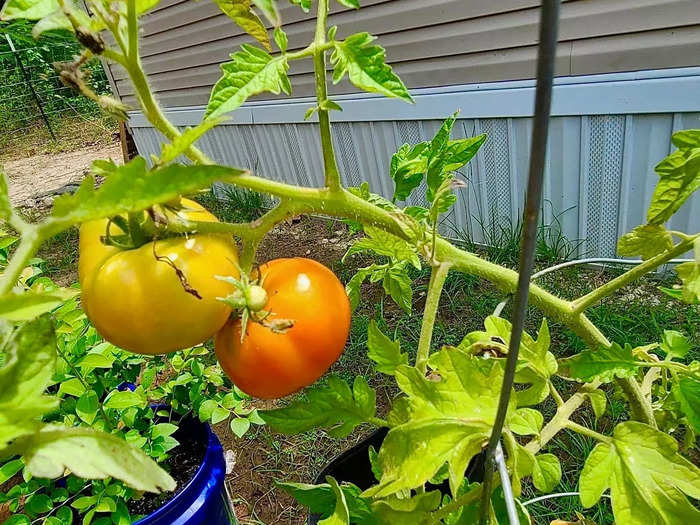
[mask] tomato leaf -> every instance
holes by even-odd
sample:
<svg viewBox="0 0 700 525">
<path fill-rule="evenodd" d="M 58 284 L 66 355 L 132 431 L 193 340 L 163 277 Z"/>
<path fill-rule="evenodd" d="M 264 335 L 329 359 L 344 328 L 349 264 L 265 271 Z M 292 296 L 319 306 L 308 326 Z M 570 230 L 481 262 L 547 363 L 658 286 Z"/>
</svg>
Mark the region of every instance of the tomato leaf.
<svg viewBox="0 0 700 525">
<path fill-rule="evenodd" d="M 137 212 L 156 204 L 167 202 L 183 194 L 191 193 L 209 186 L 216 181 L 230 182 L 245 171 L 221 166 L 185 165 L 174 164 L 154 170 L 148 170 L 145 161 L 142 157 L 137 157 L 129 163 L 119 167 L 97 190 L 92 175 L 85 179 L 75 194 L 65 194 L 55 199 L 51 217 L 43 224 L 52 232 L 78 223 L 128 212 Z"/>
<path fill-rule="evenodd" d="M 159 466 L 142 451 L 119 437 L 85 427 L 75 427 L 71 428 L 57 425 L 45 425 L 42 429 L 14 443 L 10 448 L 13 453 L 23 455 L 27 471 L 36 477 L 55 478 L 62 476 L 67 468 L 76 476 L 88 479 L 104 479 L 108 477 L 117 478 L 136 490 L 158 493 L 162 490 L 173 490 L 176 484 L 172 477 Z"/>
<path fill-rule="evenodd" d="M 253 4 L 263 13 L 269 22 L 275 26 L 279 26 L 281 24 L 281 20 L 276 5 L 276 0 L 252 0 Z"/>
<path fill-rule="evenodd" d="M 484 442 L 488 439 L 497 409 L 499 393 L 503 375 L 503 361 L 477 359 L 454 348 L 442 350 L 432 355 L 429 362 L 432 371 L 427 378 L 416 369 L 408 366 L 398 367 L 396 374 L 397 383 L 407 397 L 408 420 L 391 428 L 378 454 L 378 460 L 382 476 L 379 484 L 365 491 L 364 497 L 384 497 L 419 486 L 431 479 L 444 463 L 448 462 L 450 485 L 454 494 L 461 483 L 467 466 L 472 457 L 479 453 Z M 421 443 L 421 453 L 416 455 L 416 443 Z"/>
<path fill-rule="evenodd" d="M 412 295 L 413 293 L 412 282 L 404 265 L 393 265 L 384 273 L 383 286 L 384 290 L 406 313 L 410 313 L 412 308 Z"/>
<path fill-rule="evenodd" d="M 360 8 L 359 0 L 337 0 L 339 4 L 343 5 L 343 6 L 351 8 L 358 9 Z"/>
<path fill-rule="evenodd" d="M 276 27 L 274 33 L 274 38 L 275 42 L 280 50 L 284 53 L 287 51 L 288 43 L 288 39 L 287 35 L 281 27 Z"/>
<path fill-rule="evenodd" d="M 291 94 L 291 85 L 287 74 L 288 64 L 285 54 L 273 57 L 265 51 L 245 43 L 239 51 L 231 55 L 232 61 L 221 65 L 223 76 L 213 87 L 204 118 L 216 117 L 235 110 L 252 95 L 266 92 Z"/>
<path fill-rule="evenodd" d="M 347 73 L 352 84 L 365 91 L 381 94 L 388 97 L 398 98 L 412 103 L 413 99 L 400 79 L 385 62 L 385 50 L 380 46 L 371 44 L 376 38 L 368 33 L 364 32 L 351 35 L 343 41 L 334 41 L 334 49 L 331 58 L 334 67 L 333 80 L 334 84 L 339 83 Z"/>
<path fill-rule="evenodd" d="M 329 484 L 335 497 L 335 505 L 333 513 L 327 518 L 319 521 L 319 525 L 350 525 L 350 516 L 349 511 L 345 497 L 336 480 L 332 476 L 327 476 L 326 480 Z"/>
<path fill-rule="evenodd" d="M 161 151 L 159 164 L 164 165 L 173 161 L 182 154 L 209 130 L 226 120 L 226 118 L 213 118 L 206 119 L 194 128 L 189 127 L 184 130 L 181 135 L 177 136 L 172 142 L 163 144 Z"/>
<path fill-rule="evenodd" d="M 528 435 L 538 435 L 543 425 L 543 416 L 539 411 L 528 408 L 520 408 L 512 414 L 509 424 L 509 429 L 516 434 L 525 436 Z"/>
<path fill-rule="evenodd" d="M 668 221 L 671 217 L 700 186 L 700 147 L 695 147 L 691 149 L 680 149 L 674 152 L 657 165 L 655 169 L 660 178 L 651 200 L 647 215 L 647 223 L 652 224 L 662 224 Z"/>
<path fill-rule="evenodd" d="M 395 188 L 393 200 L 398 200 L 402 201 L 407 199 L 415 188 L 419 186 L 423 179 L 427 166 L 427 154 L 428 142 L 422 142 L 414 146 L 407 144 L 403 144 L 396 153 L 393 154 L 390 166 L 390 174 L 395 184 Z"/>
<path fill-rule="evenodd" d="M 263 45 L 268 51 L 272 50 L 268 34 L 264 24 L 256 14 L 251 9 L 251 0 L 214 0 L 224 14 L 225 14 L 247 33 Z"/>
<path fill-rule="evenodd" d="M 700 511 L 689 502 L 685 495 L 696 499 L 700 498 L 700 469 L 678 454 L 678 445 L 675 438 L 642 423 L 630 421 L 616 425 L 609 443 L 599 443 L 590 454 L 582 471 L 579 484 L 581 501 L 585 508 L 595 504 L 606 489 L 610 487 L 615 523 L 643 524 L 654 523 L 697 523 L 700 519 Z"/>
<path fill-rule="evenodd" d="M 310 9 L 311 5 L 311 0 L 289 0 L 292 4 L 300 6 L 301 9 L 306 13 L 308 13 Z"/>
<path fill-rule="evenodd" d="M 24 463 L 22 459 L 17 459 L 9 461 L 0 467 L 0 485 L 4 484 L 8 480 L 20 471 L 21 471 L 24 466 Z"/>
<path fill-rule="evenodd" d="M 700 129 L 690 129 L 676 132 L 672 136 L 672 142 L 678 149 L 685 149 L 700 148 Z"/>
<path fill-rule="evenodd" d="M 557 457 L 552 454 L 540 454 L 535 456 L 535 460 L 533 464 L 532 474 L 533 482 L 536 488 L 543 492 L 549 493 L 556 487 L 561 479 L 561 466 Z"/>
<path fill-rule="evenodd" d="M 445 165 L 443 169 L 449 172 L 458 170 L 467 164 L 476 154 L 486 140 L 486 134 L 481 134 L 474 137 L 452 140 L 448 142 L 447 147 L 444 153 L 445 159 Z"/>
<path fill-rule="evenodd" d="M 57 406 L 57 399 L 44 395 L 44 391 L 51 383 L 56 364 L 56 346 L 53 323 L 47 314 L 24 325 L 15 331 L 5 345 L 5 363 L 0 369 L 0 451 L 10 442 L 17 437 L 35 430 L 39 425 L 39 418 Z"/>
<path fill-rule="evenodd" d="M 697 377 L 688 375 L 689 376 L 682 376 L 673 384 L 672 389 L 674 397 L 680 406 L 681 412 L 685 415 L 696 434 L 700 432 L 700 381 Z"/>
<path fill-rule="evenodd" d="M 586 396 L 590 402 L 596 418 L 600 418 L 605 412 L 607 401 L 606 394 L 602 391 L 597 389 L 589 392 L 586 392 Z"/>
<path fill-rule="evenodd" d="M 318 427 L 328 429 L 331 436 L 338 437 L 345 437 L 358 425 L 374 417 L 376 410 L 376 396 L 363 377 L 359 376 L 355 378 L 352 390 L 346 382 L 336 376 L 328 376 L 328 385 L 313 387 L 305 391 L 305 399 L 298 400 L 291 403 L 286 407 L 267 411 L 259 411 L 259 415 L 273 430 L 286 434 L 298 434 Z"/>
<path fill-rule="evenodd" d="M 408 364 L 408 355 L 400 350 L 400 346 L 399 341 L 393 341 L 381 332 L 374 320 L 371 320 L 368 330 L 368 357 L 376 363 L 375 367 L 377 371 L 389 375 L 395 375 L 397 367 Z"/>
<path fill-rule="evenodd" d="M 309 508 L 310 512 L 326 518 L 334 512 L 337 497 L 329 483 L 314 485 L 301 483 L 277 482 L 276 484 L 302 505 Z M 371 517 L 370 501 L 361 497 L 361 490 L 352 483 L 342 483 L 340 487 L 346 502 L 351 523 L 373 523 L 364 521 Z"/>
<path fill-rule="evenodd" d="M 625 256 L 633 256 L 640 255 L 643 260 L 649 259 L 664 252 L 673 248 L 673 240 L 671 235 L 662 224 L 646 224 L 638 226 L 631 231 L 620 238 L 617 245 L 617 250 L 620 255 Z"/>
<path fill-rule="evenodd" d="M 696 304 L 700 303 L 700 239 L 696 239 L 695 244 L 696 260 L 677 265 L 675 269 L 683 284 L 681 296 L 682 300 L 689 304 Z"/>
<path fill-rule="evenodd" d="M 57 0 L 8 0 L 0 12 L 0 18 L 3 20 L 23 19 L 32 20 L 38 20 L 50 15 L 60 7 Z"/>
<path fill-rule="evenodd" d="M 430 514 L 439 508 L 442 498 L 440 491 L 435 490 L 412 497 L 404 498 L 392 497 L 372 503 L 372 509 L 379 519 L 379 523 L 413 525 L 419 525 L 429 522 Z"/>
<path fill-rule="evenodd" d="M 375 227 L 370 226 L 366 226 L 364 230 L 367 236 L 359 239 L 352 244 L 343 257 L 343 261 L 355 254 L 369 251 L 381 256 L 389 257 L 394 262 L 402 262 L 407 261 L 417 269 L 421 269 L 421 264 L 415 246 L 402 239 Z"/>
<path fill-rule="evenodd" d="M 24 292 L 13 292 L 0 296 L 0 317 L 12 322 L 29 321 L 47 312 L 51 311 L 68 300 L 79 295 L 80 291 L 76 289 L 68 288 L 57 288 L 50 291 L 44 292 L 39 292 L 31 290 Z"/>
<path fill-rule="evenodd" d="M 627 343 L 623 346 L 613 342 L 610 347 L 600 347 L 595 350 L 585 350 L 572 357 L 560 360 L 559 365 L 568 372 L 569 377 L 587 382 L 598 380 L 607 383 L 613 381 L 615 377 L 632 377 L 638 368 L 638 364 L 634 356 L 632 347 Z"/>
<path fill-rule="evenodd" d="M 667 355 L 668 359 L 676 358 L 681 359 L 685 357 L 692 347 L 687 338 L 680 332 L 672 330 L 664 330 L 660 347 Z"/>
</svg>

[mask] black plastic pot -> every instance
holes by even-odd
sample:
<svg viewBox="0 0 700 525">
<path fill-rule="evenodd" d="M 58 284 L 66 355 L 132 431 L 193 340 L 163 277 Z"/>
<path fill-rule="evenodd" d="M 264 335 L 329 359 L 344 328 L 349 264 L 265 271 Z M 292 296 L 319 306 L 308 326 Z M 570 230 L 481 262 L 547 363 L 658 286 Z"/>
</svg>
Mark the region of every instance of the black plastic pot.
<svg viewBox="0 0 700 525">
<path fill-rule="evenodd" d="M 372 471 L 368 452 L 371 445 L 378 452 L 388 432 L 386 427 L 376 431 L 351 448 L 342 453 L 332 460 L 319 474 L 314 481 L 317 485 L 326 482 L 326 476 L 331 476 L 339 482 L 347 482 L 352 483 L 364 490 L 377 483 Z M 484 469 L 484 456 L 481 454 L 472 459 L 468 466 L 465 476 L 471 481 L 479 482 L 483 481 Z M 447 481 L 435 487 L 429 483 L 427 489 L 438 489 L 444 494 L 449 494 L 449 485 Z M 317 525 L 321 517 L 312 513 L 307 520 L 308 525 Z"/>
</svg>

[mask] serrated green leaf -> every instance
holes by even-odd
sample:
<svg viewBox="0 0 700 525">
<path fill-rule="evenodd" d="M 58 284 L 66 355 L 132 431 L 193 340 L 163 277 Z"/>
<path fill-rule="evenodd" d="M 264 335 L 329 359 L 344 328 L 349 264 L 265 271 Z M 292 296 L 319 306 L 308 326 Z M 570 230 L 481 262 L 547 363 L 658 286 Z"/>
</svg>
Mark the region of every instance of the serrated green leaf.
<svg viewBox="0 0 700 525">
<path fill-rule="evenodd" d="M 594 412 L 596 418 L 600 418 L 604 413 L 606 409 L 607 401 L 606 395 L 603 391 L 599 390 L 595 390 L 585 393 L 590 402 Z"/>
<path fill-rule="evenodd" d="M 403 201 L 407 199 L 415 188 L 419 186 L 425 174 L 427 167 L 428 142 L 423 142 L 413 146 L 406 144 L 402 145 L 399 149 L 392 157 L 390 167 L 390 175 L 394 181 L 395 187 L 393 200 Z"/>
<path fill-rule="evenodd" d="M 282 53 L 284 53 L 287 51 L 288 43 L 288 38 L 286 32 L 280 27 L 276 27 L 274 33 L 274 39 L 276 44 Z"/>
<path fill-rule="evenodd" d="M 238 26 L 264 46 L 268 51 L 272 50 L 270 43 L 268 34 L 264 24 L 256 14 L 251 9 L 251 0 L 212 0 L 218 5 L 222 12 L 234 21 Z"/>
<path fill-rule="evenodd" d="M 343 261 L 355 254 L 369 251 L 381 256 L 389 257 L 393 262 L 402 262 L 407 261 L 418 270 L 422 267 L 415 246 L 402 239 L 375 227 L 370 226 L 366 226 L 364 230 L 367 236 L 359 239 L 353 243 L 343 257 Z"/>
<path fill-rule="evenodd" d="M 63 288 L 57 288 L 48 292 L 37 292 L 33 291 L 19 292 L 13 292 L 0 296 L 0 318 L 13 322 L 28 321 L 54 309 L 70 299 L 79 295 L 80 291 L 75 289 Z"/>
<path fill-rule="evenodd" d="M 550 492 L 558 485 L 561 478 L 561 466 L 557 457 L 552 454 L 540 454 L 535 456 L 535 460 L 533 464 L 532 476 L 535 487 L 541 491 L 546 493 Z"/>
<path fill-rule="evenodd" d="M 0 19 L 5 20 L 21 19 L 34 20 L 38 20 L 50 15 L 60 7 L 57 0 L 8 0 L 0 11 Z"/>
<path fill-rule="evenodd" d="M 676 358 L 681 359 L 685 357 L 692 347 L 687 338 L 680 332 L 672 330 L 664 330 L 660 347 L 667 355 L 667 359 Z"/>
<path fill-rule="evenodd" d="M 336 497 L 329 484 L 312 485 L 301 483 L 277 482 L 277 486 L 281 488 L 302 505 L 309 508 L 312 513 L 325 517 L 330 516 L 335 508 Z M 372 514 L 369 501 L 360 496 L 361 490 L 351 483 L 342 483 L 340 487 L 344 495 L 349 512 L 351 523 L 371 525 L 372 521 L 366 522 L 364 520 L 371 519 Z"/>
<path fill-rule="evenodd" d="M 313 428 L 326 428 L 333 437 L 346 437 L 355 427 L 375 416 L 376 408 L 376 396 L 363 377 L 359 376 L 355 378 L 352 390 L 346 382 L 336 376 L 329 376 L 327 385 L 313 387 L 305 391 L 305 398 L 295 401 L 283 408 L 259 412 L 260 416 L 273 430 L 286 434 L 295 434 L 305 432 Z"/>
<path fill-rule="evenodd" d="M 681 293 L 681 297 L 683 301 L 689 304 L 696 304 L 700 303 L 700 262 L 694 261 L 684 263 L 680 264 L 675 267 L 677 273 L 683 284 Z"/>
<path fill-rule="evenodd" d="M 91 175 L 85 178 L 77 192 L 73 195 L 65 194 L 55 199 L 51 216 L 45 223 L 50 231 L 59 230 L 78 223 L 125 213 L 141 211 L 154 204 L 164 203 L 182 195 L 192 193 L 209 186 L 215 182 L 231 182 L 244 171 L 221 166 L 185 165 L 172 164 L 155 170 L 147 170 L 146 163 L 142 157 L 137 157 L 129 163 L 119 167 L 99 188 L 95 189 L 95 182 Z"/>
<path fill-rule="evenodd" d="M 660 178 L 651 200 L 647 215 L 647 224 L 664 224 L 700 186 L 700 147 L 692 149 L 684 149 L 675 151 L 654 168 Z"/>
<path fill-rule="evenodd" d="M 700 129 L 690 129 L 676 132 L 672 136 L 672 142 L 677 148 L 681 149 L 700 148 Z"/>
<path fill-rule="evenodd" d="M 103 479 L 110 477 L 121 480 L 128 486 L 138 490 L 158 493 L 162 490 L 173 490 L 176 484 L 172 477 L 139 449 L 116 436 L 85 427 L 75 427 L 71 428 L 55 425 L 45 425 L 41 430 L 25 437 L 11 446 L 12 452 L 23 455 L 26 465 L 26 470 L 36 477 L 55 478 L 62 476 L 67 468 L 76 476 L 88 479 Z"/>
<path fill-rule="evenodd" d="M 358 9 L 360 8 L 359 0 L 337 0 L 339 4 L 343 5 L 343 6 L 351 8 Z"/>
<path fill-rule="evenodd" d="M 610 487 L 615 522 L 635 525 L 689 523 L 697 523 L 700 519 L 700 511 L 689 502 L 686 495 L 696 499 L 700 498 L 700 469 L 678 454 L 678 444 L 673 437 L 639 422 L 630 421 L 616 425 L 610 443 L 599 443 L 590 454 L 583 468 L 579 484 L 582 504 L 586 507 L 594 505 L 606 489 Z"/>
<path fill-rule="evenodd" d="M 308 13 L 310 9 L 311 5 L 311 0 L 290 0 L 291 4 L 297 5 L 306 13 Z"/>
<path fill-rule="evenodd" d="M 638 367 L 637 362 L 634 356 L 632 347 L 628 343 L 623 347 L 616 343 L 612 343 L 610 347 L 600 347 L 595 350 L 585 350 L 575 356 L 558 361 L 561 368 L 568 370 L 569 377 L 587 382 L 598 380 L 606 383 L 613 381 L 615 377 L 633 377 Z"/>
<path fill-rule="evenodd" d="M 694 376 L 681 376 L 673 385 L 672 390 L 674 397 L 679 404 L 681 411 L 686 417 L 696 434 L 700 432 L 700 380 Z"/>
<path fill-rule="evenodd" d="M 400 350 L 400 345 L 398 341 L 393 341 L 383 334 L 377 326 L 375 321 L 371 320 L 368 330 L 368 357 L 376 363 L 375 367 L 377 371 L 389 375 L 395 375 L 396 370 L 399 366 L 408 364 L 408 355 Z"/>
<path fill-rule="evenodd" d="M 673 240 L 671 235 L 662 224 L 647 224 L 638 226 L 628 233 L 624 235 L 618 240 L 617 251 L 621 256 L 635 256 L 639 255 L 644 261 L 673 248 Z"/>
<path fill-rule="evenodd" d="M 407 313 L 410 313 L 412 309 L 412 299 L 413 293 L 412 282 L 406 269 L 401 265 L 395 265 L 390 268 L 384 273 L 384 277 L 382 283 L 385 291 L 394 301 L 398 305 Z"/>
<path fill-rule="evenodd" d="M 366 91 L 402 99 L 408 102 L 413 102 L 412 98 L 401 80 L 393 72 L 390 66 L 385 63 L 385 50 L 380 46 L 370 44 L 377 38 L 367 33 L 359 33 L 350 36 L 343 41 L 334 41 L 334 49 L 331 59 L 334 66 L 333 81 L 336 84 L 342 80 L 347 72 L 351 83 L 357 87 Z"/>
<path fill-rule="evenodd" d="M 372 504 L 372 509 L 379 519 L 379 523 L 410 525 L 421 525 L 428 522 L 432 512 L 438 509 L 440 505 L 442 497 L 440 491 L 436 490 L 406 498 L 391 497 L 386 499 L 377 501 Z"/>
<path fill-rule="evenodd" d="M 231 55 L 232 61 L 221 65 L 223 77 L 214 85 L 204 118 L 213 118 L 227 113 L 236 109 L 251 96 L 264 92 L 291 94 L 291 85 L 287 75 L 288 63 L 285 55 L 273 57 L 265 51 L 250 45 L 244 44 L 241 50 Z"/>
<path fill-rule="evenodd" d="M 450 486 L 454 494 L 462 482 L 467 465 L 473 456 L 480 452 L 482 446 L 488 438 L 496 414 L 503 373 L 503 362 L 473 358 L 455 348 L 441 350 L 432 355 L 428 363 L 432 371 L 427 378 L 413 367 L 403 366 L 397 370 L 396 379 L 400 389 L 406 394 L 407 404 L 402 411 L 408 413 L 395 422 L 383 443 L 378 456 L 382 477 L 380 483 L 363 493 L 367 497 L 382 497 L 419 486 L 427 481 L 447 462 L 449 466 Z M 417 446 L 422 451 L 416 454 Z"/>
<path fill-rule="evenodd" d="M 453 140 L 449 141 L 444 153 L 445 161 L 444 171 L 450 172 L 455 171 L 463 167 L 473 158 L 487 139 L 487 134 L 481 134 L 474 137 Z"/>
<path fill-rule="evenodd" d="M 278 12 L 275 0 L 252 0 L 254 5 L 260 10 L 270 23 L 275 26 L 279 26 L 281 24 L 281 20 Z"/>
<path fill-rule="evenodd" d="M 528 408 L 520 408 L 513 413 L 508 427 L 511 431 L 519 435 L 538 435 L 543 425 L 543 416 L 539 411 Z"/>
<path fill-rule="evenodd" d="M 173 161 L 187 150 L 191 146 L 203 135 L 209 130 L 225 121 L 227 118 L 211 118 L 204 120 L 194 128 L 190 127 L 186 128 L 182 134 L 178 136 L 171 142 L 163 145 L 161 151 L 159 164 L 162 165 L 168 164 Z"/>
<path fill-rule="evenodd" d="M 350 515 L 346 500 L 343 492 L 334 478 L 327 475 L 326 480 L 330 486 L 335 498 L 335 505 L 333 513 L 327 518 L 319 521 L 319 525 L 350 525 Z"/>
</svg>

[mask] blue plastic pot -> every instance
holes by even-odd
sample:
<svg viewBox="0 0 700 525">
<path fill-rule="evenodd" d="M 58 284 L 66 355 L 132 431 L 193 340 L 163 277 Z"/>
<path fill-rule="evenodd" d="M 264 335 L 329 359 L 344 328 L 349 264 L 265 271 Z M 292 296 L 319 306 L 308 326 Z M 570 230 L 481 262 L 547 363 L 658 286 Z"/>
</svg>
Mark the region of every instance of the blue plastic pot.
<svg viewBox="0 0 700 525">
<path fill-rule="evenodd" d="M 225 472 L 225 462 L 221 444 L 209 425 L 201 423 L 195 420 L 190 420 L 189 424 L 201 426 L 202 439 L 207 439 L 207 447 L 203 461 L 193 477 L 175 496 L 154 512 L 134 523 L 134 525 L 231 525 L 237 523 L 224 482 Z"/>
<path fill-rule="evenodd" d="M 224 480 L 226 468 L 222 445 L 210 426 L 193 418 L 184 420 L 189 432 L 195 433 L 198 439 L 206 440 L 207 446 L 202 463 L 194 475 L 176 495 L 155 511 L 134 523 L 133 525 L 234 525 L 238 524 Z M 131 383 L 123 383 L 118 386 L 119 390 L 135 390 L 135 385 Z M 163 408 L 163 405 L 153 405 L 154 409 Z"/>
</svg>

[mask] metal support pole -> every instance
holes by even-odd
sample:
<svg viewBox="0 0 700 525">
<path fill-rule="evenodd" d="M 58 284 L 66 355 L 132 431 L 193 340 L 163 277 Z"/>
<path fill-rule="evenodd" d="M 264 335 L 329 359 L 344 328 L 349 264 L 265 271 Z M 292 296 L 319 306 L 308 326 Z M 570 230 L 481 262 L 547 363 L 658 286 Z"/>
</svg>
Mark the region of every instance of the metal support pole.
<svg viewBox="0 0 700 525">
<path fill-rule="evenodd" d="M 543 0 L 540 15 L 534 123 L 533 130 L 528 183 L 523 220 L 523 234 L 519 265 L 519 278 L 514 303 L 512 329 L 498 409 L 486 453 L 486 469 L 480 509 L 480 524 L 485 525 L 490 522 L 490 501 L 493 483 L 495 455 L 499 445 L 513 384 L 521 339 L 527 311 L 529 286 L 534 263 L 538 223 L 538 215 L 541 204 L 545 162 L 558 29 L 559 9 L 559 0 Z"/>
<path fill-rule="evenodd" d="M 5 36 L 7 41 L 20 69 L 24 79 L 30 90 L 40 112 L 42 118 L 54 142 L 58 141 L 45 113 L 42 105 L 37 93 L 36 92 L 28 74 L 21 60 L 19 52 L 15 48 L 9 34 L 6 33 Z"/>
</svg>

